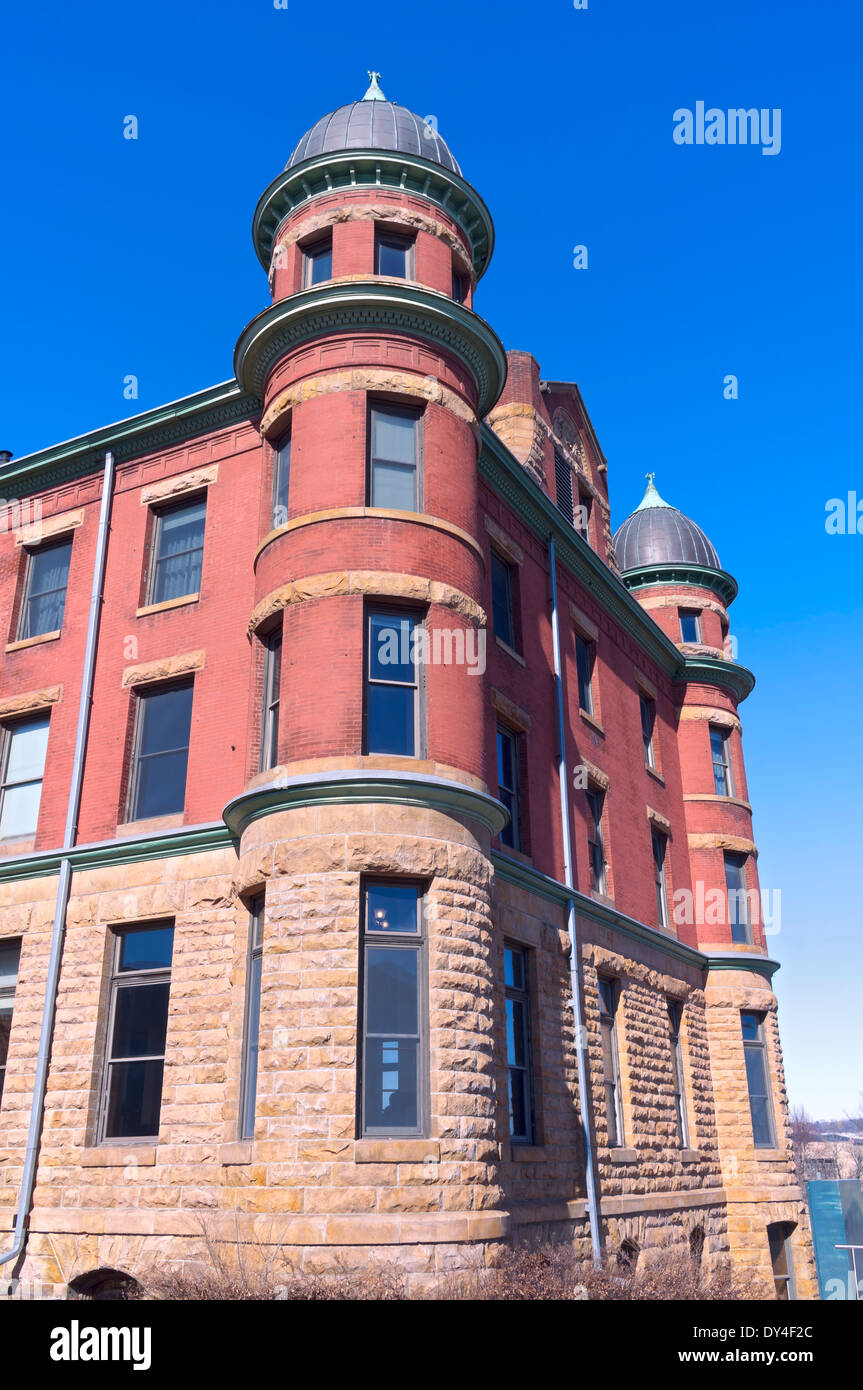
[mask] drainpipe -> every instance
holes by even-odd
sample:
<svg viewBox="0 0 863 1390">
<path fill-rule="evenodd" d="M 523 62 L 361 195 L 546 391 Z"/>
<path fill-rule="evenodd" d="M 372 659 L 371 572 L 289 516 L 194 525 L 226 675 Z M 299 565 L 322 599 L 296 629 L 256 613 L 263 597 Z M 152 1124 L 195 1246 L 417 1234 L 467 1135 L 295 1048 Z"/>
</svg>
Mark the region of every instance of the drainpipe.
<svg viewBox="0 0 863 1390">
<path fill-rule="evenodd" d="M 14 1242 L 10 1250 L 0 1254 L 0 1265 L 14 1260 L 23 1252 L 27 1235 L 27 1223 L 35 1182 L 51 1045 L 54 1028 L 57 988 L 62 956 L 72 873 L 71 858 L 65 857 L 60 860 L 59 876 L 27 1144 L 14 1232 Z M 71 781 L 62 850 L 70 850 L 76 842 L 92 696 L 115 468 L 113 452 L 108 451 L 105 456 L 100 514 L 98 530 Z"/>
<path fill-rule="evenodd" d="M 602 1252 L 599 1203 L 594 1166 L 590 1122 L 590 1096 L 587 1071 L 586 1034 L 579 967 L 580 955 L 578 946 L 576 908 L 574 894 L 573 864 L 568 797 L 568 783 L 565 736 L 565 712 L 557 593 L 555 544 L 553 534 L 549 539 L 549 559 L 551 580 L 553 663 L 557 721 L 558 760 L 565 885 L 570 891 L 567 902 L 567 926 L 570 943 L 570 976 L 580 1104 L 579 1109 L 585 1157 L 587 1201 L 594 1266 L 601 1266 Z"/>
</svg>

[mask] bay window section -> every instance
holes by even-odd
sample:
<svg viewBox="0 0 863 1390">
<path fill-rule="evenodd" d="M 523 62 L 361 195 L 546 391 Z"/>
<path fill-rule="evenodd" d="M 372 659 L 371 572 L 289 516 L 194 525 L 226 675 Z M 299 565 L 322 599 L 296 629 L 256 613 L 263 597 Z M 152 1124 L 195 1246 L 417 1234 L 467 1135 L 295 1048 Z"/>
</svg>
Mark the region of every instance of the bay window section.
<svg viewBox="0 0 863 1390">
<path fill-rule="evenodd" d="M 763 1015 L 752 1012 L 741 1012 L 741 1019 L 745 1066 L 754 1143 L 755 1147 L 770 1148 L 775 1147 L 775 1138 Z"/>
<path fill-rule="evenodd" d="M 174 933 L 173 925 L 155 924 L 118 930 L 115 934 L 108 1035 L 100 1133 L 101 1141 L 157 1138 L 159 1130 Z"/>
<path fill-rule="evenodd" d="M 746 855 L 734 852 L 723 852 L 729 918 L 732 942 L 739 944 L 750 944 L 752 940 L 752 933 L 749 910 L 748 893 L 746 883 Z"/>
<path fill-rule="evenodd" d="M 369 504 L 376 507 L 417 512 L 420 508 L 419 465 L 420 415 L 417 411 L 382 405 L 373 405 L 370 409 L 369 432 L 370 461 Z"/>
<path fill-rule="evenodd" d="M 362 925 L 362 1039 L 360 1133 L 370 1136 L 420 1136 L 425 1127 L 425 1057 L 427 1025 L 422 900 L 422 890 L 419 884 L 396 880 L 372 880 L 363 884 Z"/>
<path fill-rule="evenodd" d="M 367 614 L 367 655 L 365 752 L 413 757 L 419 755 L 421 746 L 420 715 L 420 667 L 415 658 L 416 633 L 421 620 L 417 613 L 371 609 Z"/>
<path fill-rule="evenodd" d="M 287 435 L 274 446 L 273 479 L 272 512 L 272 527 L 275 529 L 286 524 L 288 519 L 288 505 L 291 455 L 291 436 Z"/>
<path fill-rule="evenodd" d="M 733 795 L 733 786 L 729 748 L 730 731 L 721 727 L 709 725 L 710 745 L 716 795 L 729 797 Z"/>
<path fill-rule="evenodd" d="M 278 748 L 282 646 L 282 628 L 281 624 L 262 638 L 264 650 L 263 695 L 259 771 L 274 767 L 278 762 Z"/>
<path fill-rule="evenodd" d="M 332 235 L 331 233 L 303 249 L 303 285 L 307 288 L 332 279 Z"/>
</svg>

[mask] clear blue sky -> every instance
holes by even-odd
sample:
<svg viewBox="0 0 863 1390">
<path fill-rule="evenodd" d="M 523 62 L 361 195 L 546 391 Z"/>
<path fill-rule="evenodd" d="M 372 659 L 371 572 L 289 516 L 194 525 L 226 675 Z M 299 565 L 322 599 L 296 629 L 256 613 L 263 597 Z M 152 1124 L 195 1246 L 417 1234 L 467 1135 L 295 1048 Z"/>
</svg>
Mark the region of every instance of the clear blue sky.
<svg viewBox="0 0 863 1390">
<path fill-rule="evenodd" d="M 860 838 L 863 536 L 826 536 L 825 501 L 863 486 L 860 440 L 860 10 L 851 0 L 728 0 L 721 6 L 604 0 L 482 4 L 292 0 L 280 11 L 269 0 L 71 5 L 46 0 L 12 9 L 5 25 L 2 126 L 3 399 L 0 446 L 21 454 L 231 377 L 232 348 L 242 327 L 267 301 L 267 283 L 251 248 L 250 221 L 257 198 L 314 118 L 365 91 L 367 67 L 380 69 L 387 96 L 437 120 L 466 174 L 490 203 L 498 247 L 476 303 L 509 347 L 533 350 L 546 377 L 578 380 L 608 459 L 615 523 L 639 501 L 648 467 L 664 496 L 704 525 L 742 590 L 731 614 L 741 657 L 760 681 L 743 714 L 763 886 L 782 891 L 782 931 L 770 944 L 784 965 L 777 979 L 791 1096 L 818 1117 L 840 1117 L 862 1090 Z M 780 155 L 749 147 L 676 146 L 671 113 L 701 100 L 714 107 L 782 108 Z M 572 247 L 587 244 L 589 270 L 572 269 Z M 139 141 L 122 139 L 123 117 L 138 116 Z M 140 378 L 139 401 L 123 400 L 125 375 Z M 739 400 L 723 400 L 723 377 L 739 377 Z"/>
</svg>

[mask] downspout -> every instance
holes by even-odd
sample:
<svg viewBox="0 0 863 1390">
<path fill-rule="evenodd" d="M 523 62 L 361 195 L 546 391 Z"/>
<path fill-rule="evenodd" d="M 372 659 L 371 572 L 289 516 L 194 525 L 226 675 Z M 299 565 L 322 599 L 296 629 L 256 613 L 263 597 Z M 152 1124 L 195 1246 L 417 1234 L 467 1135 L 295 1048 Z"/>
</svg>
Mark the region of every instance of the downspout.
<svg viewBox="0 0 863 1390">
<path fill-rule="evenodd" d="M 31 1206 L 36 1174 L 49 1063 L 54 1027 L 57 989 L 65 935 L 65 926 L 72 876 L 71 859 L 65 856 L 60 862 L 59 876 L 27 1143 L 12 1248 L 0 1256 L 0 1265 L 15 1260 L 23 1251 L 27 1235 L 27 1220 Z M 115 466 L 113 453 L 109 451 L 105 456 L 101 503 L 91 595 L 71 781 L 62 849 L 66 851 L 74 846 L 77 834 L 94 677 L 96 651 L 102 600 Z"/>
<path fill-rule="evenodd" d="M 585 1157 L 587 1203 L 594 1265 L 600 1267 L 602 1259 L 602 1250 L 599 1203 L 594 1166 L 590 1122 L 590 1095 L 587 1070 L 586 1037 L 579 966 L 580 960 L 577 936 L 577 924 L 574 888 L 572 849 L 568 797 L 568 783 L 565 736 L 565 711 L 557 593 L 555 544 L 553 534 L 549 539 L 549 559 L 551 579 L 553 662 L 557 723 L 558 762 L 565 885 L 570 891 L 567 902 L 567 926 L 570 944 L 570 975 L 579 1093 L 579 1110 Z"/>
</svg>

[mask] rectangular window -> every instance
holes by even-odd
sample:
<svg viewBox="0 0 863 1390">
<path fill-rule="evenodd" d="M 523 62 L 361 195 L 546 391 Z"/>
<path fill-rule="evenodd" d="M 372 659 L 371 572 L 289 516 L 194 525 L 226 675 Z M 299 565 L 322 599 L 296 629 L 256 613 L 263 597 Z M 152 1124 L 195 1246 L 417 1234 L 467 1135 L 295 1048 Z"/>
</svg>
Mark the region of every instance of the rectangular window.
<svg viewBox="0 0 863 1390">
<path fill-rule="evenodd" d="M 49 716 L 40 716 L 0 728 L 0 839 L 36 834 L 49 730 Z"/>
<path fill-rule="evenodd" d="M 575 519 L 575 526 L 585 540 L 589 542 L 589 529 L 592 501 L 591 495 L 578 488 L 577 499 L 578 504 Z"/>
<path fill-rule="evenodd" d="M 288 508 L 291 454 L 291 436 L 287 435 L 274 446 L 272 512 L 272 529 L 285 525 L 288 519 Z"/>
<path fill-rule="evenodd" d="M 492 613 L 494 635 L 511 648 L 515 649 L 516 641 L 514 619 L 513 592 L 513 567 L 492 549 L 491 556 Z"/>
<path fill-rule="evenodd" d="M 700 610 L 692 610 L 680 609 L 679 613 L 681 636 L 682 643 L 701 643 L 701 633 Z"/>
<path fill-rule="evenodd" d="M 725 851 L 724 856 L 725 874 L 732 942 L 743 944 L 750 944 L 752 939 L 745 871 L 746 855 Z"/>
<path fill-rule="evenodd" d="M 643 748 L 645 766 L 655 770 L 656 765 L 654 745 L 655 707 L 654 701 L 641 693 L 640 698 L 640 708 Z"/>
<path fill-rule="evenodd" d="M 0 942 L 0 1102 L 2 1098 L 5 1078 L 12 1019 L 14 998 L 18 974 L 20 951 L 20 942 Z"/>
<path fill-rule="evenodd" d="M 420 621 L 418 615 L 401 611 L 369 610 L 367 631 L 368 657 L 366 692 L 366 752 L 416 757 L 420 751 L 420 685 L 419 666 L 415 659 L 415 634 Z"/>
<path fill-rule="evenodd" d="M 606 890 L 605 854 L 602 827 L 602 817 L 604 802 L 604 791 L 591 784 L 585 789 L 585 793 L 588 815 L 588 839 L 589 877 L 591 889 L 604 894 Z"/>
<path fill-rule="evenodd" d="M 535 1143 L 534 1085 L 533 1075 L 528 951 L 514 945 L 505 945 L 505 985 L 510 1134 L 513 1142 L 531 1145 Z"/>
<path fill-rule="evenodd" d="M 579 706 L 581 710 L 590 715 L 594 715 L 594 705 L 592 685 L 595 660 L 595 644 L 576 632 L 576 658 Z"/>
<path fill-rule="evenodd" d="M 464 304 L 467 294 L 467 279 L 462 275 L 453 269 L 452 278 L 452 297 L 457 301 Z"/>
<path fill-rule="evenodd" d="M 375 274 L 397 278 L 410 279 L 413 275 L 413 242 L 411 238 L 382 230 L 376 229 L 375 238 Z"/>
<path fill-rule="evenodd" d="M 134 767 L 129 819 L 138 820 L 184 811 L 193 693 L 193 682 L 141 691 L 137 695 Z"/>
<path fill-rule="evenodd" d="M 558 509 L 570 523 L 574 523 L 572 471 L 569 463 L 560 450 L 555 447 L 554 452 L 555 485 L 556 503 Z"/>
<path fill-rule="evenodd" d="M 721 727 L 710 725 L 710 744 L 716 794 L 720 796 L 733 796 L 733 787 L 730 757 L 730 731 Z"/>
<path fill-rule="evenodd" d="M 424 1128 L 424 1088 L 425 1000 L 422 895 L 419 885 L 398 881 L 367 881 L 363 890 L 361 1132 L 366 1135 L 420 1135 Z"/>
<path fill-rule="evenodd" d="M 330 280 L 332 276 L 332 233 L 303 249 L 303 287 L 309 287 Z"/>
<path fill-rule="evenodd" d="M 681 1148 L 687 1148 L 689 1144 L 681 1037 L 682 1007 L 681 1002 L 669 1000 L 667 1004 L 669 1028 L 669 1038 L 672 1066 L 672 1079 L 674 1099 L 677 1140 Z"/>
<path fill-rule="evenodd" d="M 28 552 L 24 594 L 17 640 L 24 640 L 62 629 L 72 546 L 71 537 L 54 544 L 46 545 Z"/>
<path fill-rule="evenodd" d="M 106 1067 L 100 1139 L 105 1140 L 158 1137 L 165 1054 L 174 930 L 172 925 L 159 924 L 118 930 L 115 935 Z"/>
<path fill-rule="evenodd" d="M 777 1301 L 793 1301 L 795 1297 L 792 1256 L 790 1238 L 793 1227 L 787 1223 L 768 1224 L 767 1231 L 776 1297 Z"/>
<path fill-rule="evenodd" d="M 619 993 L 616 982 L 601 976 L 598 980 L 603 1071 L 606 1106 L 606 1116 L 609 1147 L 622 1147 L 624 1135 L 622 1104 L 616 1024 L 616 1016 Z"/>
<path fill-rule="evenodd" d="M 497 731 L 498 794 L 511 819 L 500 833 L 500 843 L 521 851 L 523 842 L 520 785 L 520 736 L 515 732 L 498 724 Z"/>
<path fill-rule="evenodd" d="M 263 771 L 278 765 L 278 747 L 282 645 L 282 626 L 280 625 L 262 638 L 264 650 L 263 696 L 259 769 Z"/>
<path fill-rule="evenodd" d="M 157 604 L 200 592 L 205 528 L 206 500 L 200 498 L 156 513 L 149 603 Z"/>
<path fill-rule="evenodd" d="M 258 1060 L 261 992 L 264 906 L 264 898 L 262 894 L 251 902 L 250 911 L 246 982 L 246 999 L 243 1046 L 240 1134 L 241 1140 L 254 1138 Z"/>
<path fill-rule="evenodd" d="M 657 923 L 660 929 L 667 929 L 669 925 L 669 918 L 666 865 L 667 843 L 667 836 L 653 827 L 651 831 L 657 913 Z"/>
<path fill-rule="evenodd" d="M 741 1017 L 745 1063 L 754 1141 L 756 1147 L 775 1148 L 773 1119 L 766 1046 L 764 1034 L 763 1016 L 753 1012 L 742 1012 Z"/>
<path fill-rule="evenodd" d="M 419 412 L 375 405 L 370 410 L 370 506 L 416 512 L 420 506 L 419 471 Z"/>
</svg>

